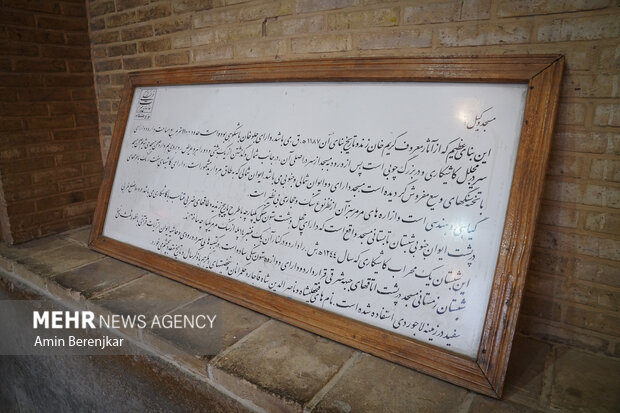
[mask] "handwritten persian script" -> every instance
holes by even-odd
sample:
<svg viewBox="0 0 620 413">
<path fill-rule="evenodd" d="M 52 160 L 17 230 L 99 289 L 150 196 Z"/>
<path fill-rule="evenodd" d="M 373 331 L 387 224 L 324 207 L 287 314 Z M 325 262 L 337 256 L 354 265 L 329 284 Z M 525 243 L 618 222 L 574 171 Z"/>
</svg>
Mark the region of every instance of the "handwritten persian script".
<svg viewBox="0 0 620 413">
<path fill-rule="evenodd" d="M 104 235 L 308 304 L 465 355 L 476 357 L 499 249 L 521 125 L 526 89 L 524 85 L 387 83 L 280 83 L 266 84 L 181 86 L 136 89 L 124 137 L 104 228 Z"/>
</svg>

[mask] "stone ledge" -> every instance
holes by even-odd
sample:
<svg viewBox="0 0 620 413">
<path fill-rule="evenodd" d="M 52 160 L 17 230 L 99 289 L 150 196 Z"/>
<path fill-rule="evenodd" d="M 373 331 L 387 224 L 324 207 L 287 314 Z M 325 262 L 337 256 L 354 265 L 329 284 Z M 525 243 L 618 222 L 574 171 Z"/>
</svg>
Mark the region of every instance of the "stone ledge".
<svg viewBox="0 0 620 413">
<path fill-rule="evenodd" d="M 222 316 L 221 344 L 213 355 L 204 351 L 209 339 L 194 330 L 119 330 L 115 331 L 151 354 L 167 362 L 171 369 L 180 369 L 253 411 L 312 412 L 387 411 L 459 412 L 498 411 L 524 412 L 537 411 L 580 411 L 585 405 L 602 412 L 612 411 L 619 404 L 620 360 L 521 337 L 516 338 L 507 378 L 504 401 L 496 401 L 367 354 L 278 321 L 187 286 L 92 251 L 86 245 L 90 228 L 84 228 L 14 247 L 0 246 L 0 275 L 27 284 L 71 309 L 88 309 L 101 314 L 133 313 L 150 314 L 185 314 L 210 311 L 217 306 Z M 581 384 L 586 391 L 579 391 L 573 373 L 589 366 L 594 369 Z"/>
</svg>

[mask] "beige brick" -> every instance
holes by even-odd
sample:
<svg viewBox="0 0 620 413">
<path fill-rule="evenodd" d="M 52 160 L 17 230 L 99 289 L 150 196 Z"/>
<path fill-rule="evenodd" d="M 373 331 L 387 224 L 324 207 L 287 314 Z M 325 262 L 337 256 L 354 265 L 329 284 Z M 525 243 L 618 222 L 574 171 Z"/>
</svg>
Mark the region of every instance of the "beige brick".
<svg viewBox="0 0 620 413">
<path fill-rule="evenodd" d="M 239 9 L 232 9 L 227 8 L 223 9 L 213 9 L 199 14 L 195 14 L 192 19 L 192 24 L 194 28 L 212 27 L 214 26 L 239 22 Z"/>
<path fill-rule="evenodd" d="M 137 9 L 136 14 L 136 18 L 138 22 L 149 21 L 162 18 L 168 16 L 172 13 L 172 7 L 168 4 L 159 4 L 151 6 L 145 8 L 141 8 Z"/>
<path fill-rule="evenodd" d="M 114 28 L 128 25 L 138 22 L 136 12 L 134 10 L 121 13 L 113 14 L 105 17 L 105 24 L 107 28 Z"/>
<path fill-rule="evenodd" d="M 232 46 L 228 45 L 224 45 L 222 46 L 213 46 L 206 48 L 200 48 L 193 51 L 193 61 L 197 62 L 210 61 L 220 59 L 228 59 L 232 58 L 233 54 L 233 50 Z"/>
<path fill-rule="evenodd" d="M 609 340 L 594 335 L 589 332 L 586 333 L 577 328 L 565 325 L 552 324 L 548 321 L 533 317 L 525 316 L 520 318 L 518 328 L 523 334 L 538 337 L 546 341 L 565 343 L 569 345 L 587 349 L 594 351 L 601 352 L 605 351 L 609 345 Z"/>
<path fill-rule="evenodd" d="M 127 57 L 123 58 L 123 68 L 126 70 L 132 70 L 148 68 L 152 66 L 152 58 L 149 56 L 138 56 L 134 57 Z"/>
<path fill-rule="evenodd" d="M 393 31 L 377 33 L 370 32 L 357 34 L 353 35 L 354 43 L 358 49 L 367 50 L 402 48 L 419 48 L 430 47 L 432 43 L 432 32 L 429 30 L 415 29 Z"/>
<path fill-rule="evenodd" d="M 554 179 L 547 179 L 544 186 L 543 195 L 543 199 L 567 202 L 578 202 L 581 200 L 584 190 L 581 184 L 573 182 Z"/>
<path fill-rule="evenodd" d="M 620 104 L 606 103 L 596 104 L 594 115 L 594 124 L 600 126 L 620 126 Z"/>
<path fill-rule="evenodd" d="M 117 45 L 107 47 L 107 55 L 110 57 L 123 56 L 128 55 L 132 55 L 137 53 L 137 45 L 134 43 L 125 43 Z"/>
<path fill-rule="evenodd" d="M 608 6 L 610 0 L 550 0 L 542 1 L 520 0 L 502 0 L 498 6 L 498 15 L 501 17 L 518 16 L 539 15 L 600 9 Z"/>
<path fill-rule="evenodd" d="M 395 7 L 391 8 L 384 8 L 332 14 L 327 15 L 327 26 L 328 30 L 343 30 L 365 28 L 369 27 L 390 26 L 394 26 L 398 25 L 399 19 L 399 9 Z"/>
<path fill-rule="evenodd" d="M 328 52 L 345 51 L 351 49 L 351 40 L 349 36 L 337 34 L 338 35 L 328 35 L 294 38 L 291 41 L 291 48 L 293 53 L 319 53 Z"/>
<path fill-rule="evenodd" d="M 140 48 L 142 52 L 152 52 L 170 50 L 171 48 L 171 39 L 168 37 L 162 38 L 153 40 L 149 40 L 140 42 Z"/>
<path fill-rule="evenodd" d="M 227 42 L 240 40 L 254 38 L 260 38 L 262 35 L 262 21 L 257 23 L 248 23 L 241 25 L 225 27 L 217 27 L 214 31 L 214 42 Z"/>
<path fill-rule="evenodd" d="M 472 20 L 480 20 L 489 18 L 490 4 L 490 0 L 473 0 L 459 1 L 451 0 L 449 1 L 435 1 L 417 5 L 404 7 L 403 12 L 403 20 L 405 24 L 422 24 Z"/>
<path fill-rule="evenodd" d="M 586 305 L 593 307 L 599 307 L 614 311 L 618 311 L 620 307 L 620 292 L 581 283 L 574 282 L 567 285 L 567 299 L 575 303 Z"/>
<path fill-rule="evenodd" d="M 607 15 L 582 17 L 576 18 L 555 19 L 547 23 L 541 24 L 537 30 L 537 40 L 550 42 L 580 40 L 590 40 L 610 38 L 615 38 L 620 36 L 620 23 L 618 23 L 620 14 L 618 12 Z"/>
<path fill-rule="evenodd" d="M 542 272 L 562 276 L 568 275 L 572 273 L 575 262 L 575 258 L 571 256 L 566 256 L 555 253 L 553 251 L 540 249 L 534 249 L 531 257 L 529 271 Z"/>
<path fill-rule="evenodd" d="M 104 72 L 109 71 L 118 70 L 122 68 L 122 64 L 121 59 L 115 58 L 117 59 L 111 59 L 100 61 L 98 61 L 94 63 L 94 67 L 96 72 Z"/>
<path fill-rule="evenodd" d="M 620 262 L 617 262 L 612 265 L 590 260 L 580 258 L 576 260 L 573 277 L 580 279 L 606 285 L 616 288 L 620 288 L 620 277 L 617 276 L 620 272 Z"/>
<path fill-rule="evenodd" d="M 103 44 L 116 42 L 120 40 L 120 33 L 117 31 L 109 31 L 101 32 L 91 33 L 91 41 L 95 44 Z"/>
<path fill-rule="evenodd" d="M 176 35 L 171 38 L 171 45 L 172 49 L 177 49 L 189 47 L 191 46 L 191 39 L 190 35 L 182 34 L 178 34 L 180 35 Z"/>
<path fill-rule="evenodd" d="M 278 57 L 287 53 L 287 40 L 257 40 L 252 42 L 236 43 L 234 46 L 234 56 L 237 57 L 249 58 L 254 57 Z"/>
<path fill-rule="evenodd" d="M 212 44 L 215 39 L 215 33 L 213 29 L 204 30 L 191 33 L 190 37 L 192 46 L 198 46 L 208 44 Z"/>
<path fill-rule="evenodd" d="M 585 105 L 582 103 L 564 103 L 560 102 L 558 113 L 557 123 L 561 125 L 580 125 L 584 124 L 585 120 Z"/>
<path fill-rule="evenodd" d="M 620 160 L 608 159 L 594 159 L 591 164 L 590 175 L 589 175 L 591 179 L 603 180 L 616 182 L 620 182 Z"/>
<path fill-rule="evenodd" d="M 553 249 L 564 252 L 569 252 L 592 256 L 598 257 L 600 252 L 600 239 L 595 237 L 578 234 L 547 230 L 538 230 L 535 237 L 535 244 L 540 247 Z"/>
<path fill-rule="evenodd" d="M 562 87 L 562 96 L 571 97 L 616 97 L 618 92 L 618 75 L 574 75 L 570 74 L 564 77 Z"/>
<path fill-rule="evenodd" d="M 110 0 L 110 1 L 99 2 L 93 3 L 89 5 L 89 16 L 94 17 L 99 16 L 114 12 L 115 8 L 114 1 Z"/>
<path fill-rule="evenodd" d="M 578 213 L 576 210 L 557 207 L 545 206 L 547 207 L 542 208 L 540 214 L 539 219 L 539 223 L 549 225 L 573 228 L 577 228 Z"/>
<path fill-rule="evenodd" d="M 441 45 L 450 47 L 467 46 L 524 43 L 528 41 L 530 36 L 530 28 L 528 23 L 524 22 L 523 23 L 487 24 L 469 24 L 443 28 L 439 30 L 439 40 Z"/>
<path fill-rule="evenodd" d="M 607 148 L 609 139 L 611 139 L 611 134 L 605 133 L 591 132 L 567 128 L 560 128 L 555 134 L 552 140 L 552 153 L 556 150 L 570 151 L 586 153 L 604 153 Z"/>
<path fill-rule="evenodd" d="M 606 233 L 611 234 L 620 234 L 620 214 L 609 213 L 587 212 L 585 215 L 584 225 L 585 229 L 589 231 Z"/>
<path fill-rule="evenodd" d="M 127 41 L 132 40 L 139 39 L 152 36 L 153 34 L 153 29 L 151 25 L 142 25 L 144 26 L 139 26 L 121 30 L 121 37 L 123 41 Z"/>
<path fill-rule="evenodd" d="M 197 10 L 204 10 L 213 7 L 213 0 L 176 0 L 172 3 L 174 12 L 180 13 Z"/>
<path fill-rule="evenodd" d="M 578 202 L 588 205 L 616 208 L 620 208 L 620 187 L 606 186 L 590 184 L 586 186 L 583 196 Z"/>
<path fill-rule="evenodd" d="M 600 240 L 600 249 L 599 256 L 602 258 L 616 261 L 620 261 L 620 240 L 610 239 L 604 238 Z"/>
<path fill-rule="evenodd" d="M 616 316 L 590 311 L 576 307 L 569 307 L 566 316 L 566 323 L 572 325 L 583 328 L 597 331 L 613 335 L 617 335 L 618 331 L 620 331 L 620 318 Z"/>
<path fill-rule="evenodd" d="M 275 1 L 265 1 L 253 4 L 244 5 L 239 12 L 239 17 L 241 21 L 263 20 L 266 18 L 272 18 L 289 15 L 293 12 L 294 6 L 294 0 L 277 0 Z"/>
<path fill-rule="evenodd" d="M 320 15 L 315 15 L 313 16 L 304 17 L 284 18 L 272 19 L 266 22 L 266 34 L 269 36 L 283 36 L 319 32 L 325 27 L 324 16 Z"/>
<path fill-rule="evenodd" d="M 620 68 L 620 44 L 604 46 L 601 49 L 598 64 L 598 68 L 605 70 L 616 70 Z"/>
<path fill-rule="evenodd" d="M 189 63 L 189 51 L 183 52 L 171 53 L 163 55 L 156 55 L 154 59 L 155 59 L 155 66 L 169 66 L 184 65 Z"/>
<path fill-rule="evenodd" d="M 166 19 L 162 21 L 154 22 L 153 25 L 154 35 L 162 35 L 174 33 L 185 30 L 190 29 L 191 25 L 191 20 L 189 14 L 184 16 L 177 16 Z"/>
<path fill-rule="evenodd" d="M 577 177 L 581 177 L 582 168 L 584 161 L 582 157 L 568 152 L 553 152 L 550 156 L 547 174 L 552 175 L 560 176 Z"/>
<path fill-rule="evenodd" d="M 303 13 L 319 11 L 326 10 L 341 9 L 357 5 L 357 0 L 297 0 L 297 6 L 296 11 L 299 13 Z"/>
<path fill-rule="evenodd" d="M 146 5 L 149 3 L 149 0 L 115 0 L 116 2 L 116 9 L 119 11 Z"/>
</svg>

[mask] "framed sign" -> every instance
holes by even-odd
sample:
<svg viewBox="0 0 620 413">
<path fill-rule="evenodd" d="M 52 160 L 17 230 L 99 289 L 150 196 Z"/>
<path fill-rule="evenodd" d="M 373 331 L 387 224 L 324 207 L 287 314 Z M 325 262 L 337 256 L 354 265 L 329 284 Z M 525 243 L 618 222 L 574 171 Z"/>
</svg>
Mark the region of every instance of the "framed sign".
<svg viewBox="0 0 620 413">
<path fill-rule="evenodd" d="M 526 274 L 558 98 L 563 61 L 560 56 L 531 56 L 527 57 L 357 59 L 286 62 L 174 69 L 130 74 L 123 93 L 91 234 L 92 248 L 308 330 L 487 395 L 500 397 Z"/>
</svg>

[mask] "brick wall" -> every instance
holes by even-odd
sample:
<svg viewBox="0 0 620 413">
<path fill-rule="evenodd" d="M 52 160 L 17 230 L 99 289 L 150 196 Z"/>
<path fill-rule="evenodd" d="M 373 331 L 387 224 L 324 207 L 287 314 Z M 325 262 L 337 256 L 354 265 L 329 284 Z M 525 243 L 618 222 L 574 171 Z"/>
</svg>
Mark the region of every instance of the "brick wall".
<svg viewBox="0 0 620 413">
<path fill-rule="evenodd" d="M 0 198 L 0 214 L 3 237 L 8 242 L 20 242 L 86 224 L 90 222 L 102 173 L 102 166 L 98 136 L 98 122 L 93 80 L 85 5 L 83 1 L 20 1 L 4 0 L 0 9 L 0 173 L 4 190 Z"/>
<path fill-rule="evenodd" d="M 98 0 L 87 2 L 95 73 L 101 141 L 104 155 L 108 148 L 125 74 L 129 71 L 161 67 L 286 59 L 358 56 L 430 56 L 547 53 L 563 53 L 566 57 L 567 67 L 556 134 L 554 138 L 543 203 L 519 327 L 522 333 L 546 340 L 562 342 L 594 351 L 620 356 L 620 101 L 618 97 L 620 57 L 620 6 L 612 0 L 520 1 L 515 0 L 411 1 L 336 0 L 283 0 L 263 1 L 219 0 L 199 1 Z"/>
</svg>

